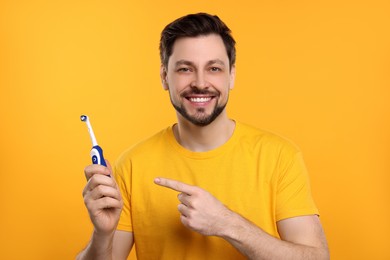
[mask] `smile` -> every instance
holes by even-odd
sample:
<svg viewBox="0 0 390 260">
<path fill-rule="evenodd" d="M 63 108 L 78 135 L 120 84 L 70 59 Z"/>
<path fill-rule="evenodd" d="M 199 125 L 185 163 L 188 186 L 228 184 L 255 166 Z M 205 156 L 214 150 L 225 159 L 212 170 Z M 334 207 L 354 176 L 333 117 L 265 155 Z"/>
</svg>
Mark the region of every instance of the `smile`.
<svg viewBox="0 0 390 260">
<path fill-rule="evenodd" d="M 213 98 L 211 97 L 192 97 L 188 98 L 188 100 L 194 103 L 203 103 L 208 102 Z"/>
</svg>

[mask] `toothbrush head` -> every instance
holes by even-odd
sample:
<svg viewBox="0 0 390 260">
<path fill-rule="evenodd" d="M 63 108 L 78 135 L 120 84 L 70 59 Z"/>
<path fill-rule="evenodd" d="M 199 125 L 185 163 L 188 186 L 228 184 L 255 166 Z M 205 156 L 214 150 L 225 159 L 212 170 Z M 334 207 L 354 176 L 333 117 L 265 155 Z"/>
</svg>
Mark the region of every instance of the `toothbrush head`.
<svg viewBox="0 0 390 260">
<path fill-rule="evenodd" d="M 80 117 L 81 121 L 85 122 L 86 120 L 87 122 L 88 117 L 85 115 L 81 115 Z"/>
</svg>

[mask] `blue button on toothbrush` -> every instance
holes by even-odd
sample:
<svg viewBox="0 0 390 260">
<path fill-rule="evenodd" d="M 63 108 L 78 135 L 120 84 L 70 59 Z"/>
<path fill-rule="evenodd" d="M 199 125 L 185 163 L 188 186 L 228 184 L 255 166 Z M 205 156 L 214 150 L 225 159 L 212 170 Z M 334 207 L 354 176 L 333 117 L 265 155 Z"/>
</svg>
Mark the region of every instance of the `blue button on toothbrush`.
<svg viewBox="0 0 390 260">
<path fill-rule="evenodd" d="M 84 115 L 81 115 L 80 119 L 87 124 L 88 129 L 92 143 L 93 146 L 90 153 L 92 159 L 92 163 L 95 164 L 104 165 L 102 166 L 107 166 L 105 160 L 103 156 L 103 151 L 101 147 L 98 144 L 93 131 L 91 124 L 90 124 L 88 116 Z"/>
</svg>

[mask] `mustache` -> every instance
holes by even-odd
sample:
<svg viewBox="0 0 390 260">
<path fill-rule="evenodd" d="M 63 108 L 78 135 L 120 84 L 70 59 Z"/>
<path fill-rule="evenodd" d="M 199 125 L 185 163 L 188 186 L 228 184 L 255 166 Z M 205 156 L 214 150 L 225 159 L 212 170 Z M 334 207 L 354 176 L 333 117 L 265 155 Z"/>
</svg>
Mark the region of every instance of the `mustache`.
<svg viewBox="0 0 390 260">
<path fill-rule="evenodd" d="M 211 91 L 207 89 L 192 88 L 192 89 L 186 91 L 181 94 L 182 98 L 183 97 L 191 95 L 203 95 L 218 96 L 219 94 L 219 92 L 213 91 Z"/>
</svg>

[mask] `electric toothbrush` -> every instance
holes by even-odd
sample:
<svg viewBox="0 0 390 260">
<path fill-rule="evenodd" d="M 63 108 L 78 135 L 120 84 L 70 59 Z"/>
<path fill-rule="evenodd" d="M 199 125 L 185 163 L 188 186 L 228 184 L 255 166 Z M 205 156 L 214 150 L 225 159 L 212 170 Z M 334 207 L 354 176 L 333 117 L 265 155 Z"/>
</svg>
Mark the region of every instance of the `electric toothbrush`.
<svg viewBox="0 0 390 260">
<path fill-rule="evenodd" d="M 92 161 L 93 164 L 97 164 L 105 166 L 107 166 L 105 160 L 103 156 L 103 151 L 101 147 L 98 144 L 91 125 L 89 120 L 88 116 L 84 115 L 81 115 L 80 119 L 87 124 L 88 129 L 90 137 L 92 142 L 92 146 L 93 146 L 90 152 L 90 154 Z"/>
</svg>

